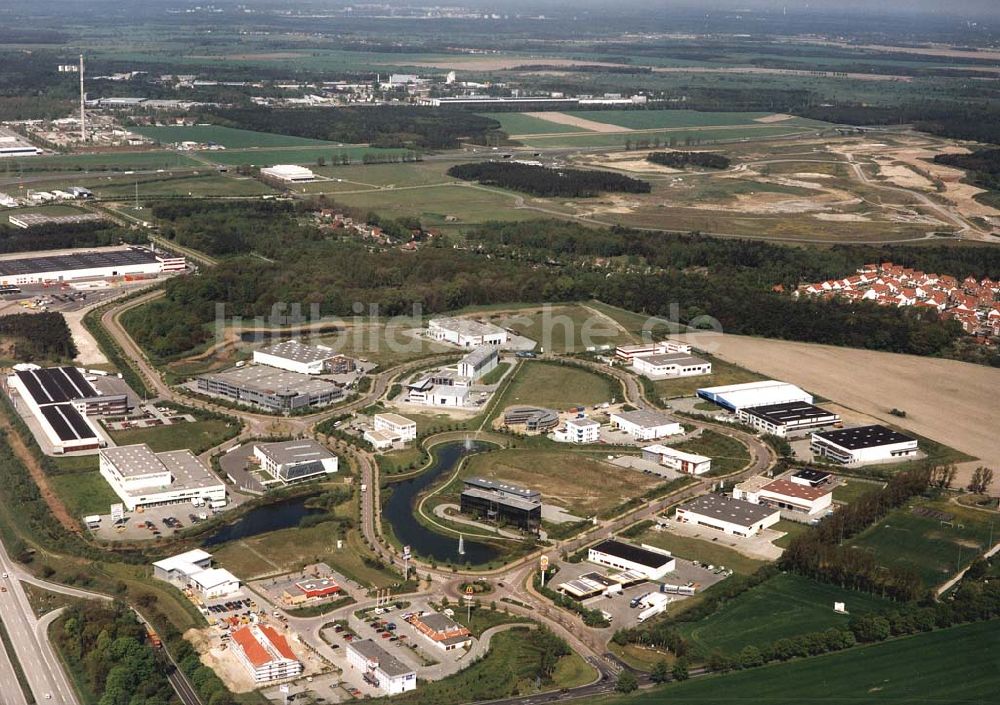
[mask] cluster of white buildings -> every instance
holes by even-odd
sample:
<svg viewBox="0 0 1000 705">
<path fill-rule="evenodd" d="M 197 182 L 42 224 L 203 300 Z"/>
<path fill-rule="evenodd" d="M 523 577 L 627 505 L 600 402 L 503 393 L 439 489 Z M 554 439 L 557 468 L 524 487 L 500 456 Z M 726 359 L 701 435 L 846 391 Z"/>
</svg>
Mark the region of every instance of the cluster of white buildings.
<svg viewBox="0 0 1000 705">
<path fill-rule="evenodd" d="M 207 504 L 214 509 L 225 506 L 227 497 L 225 484 L 199 459 L 188 449 L 155 453 L 145 443 L 125 446 L 102 448 L 99 454 L 99 471 L 130 512 L 138 507 L 188 502 L 197 506 Z"/>
<path fill-rule="evenodd" d="M 226 569 L 213 567 L 212 555 L 201 549 L 195 549 L 153 563 L 154 577 L 169 583 L 182 590 L 188 591 L 202 602 L 206 602 L 235 595 L 241 591 L 240 580 Z"/>
<path fill-rule="evenodd" d="M 406 385 L 406 401 L 410 403 L 439 407 L 465 407 L 470 405 L 470 387 L 499 366 L 499 347 L 491 343 L 484 343 L 472 348 L 456 365 L 438 369 Z"/>
<path fill-rule="evenodd" d="M 364 440 L 371 444 L 377 450 L 384 450 L 416 440 L 417 431 L 415 422 L 403 416 L 393 413 L 380 413 L 373 416 L 372 427 L 364 430 L 363 435 Z"/>
<path fill-rule="evenodd" d="M 684 377 L 711 374 L 712 368 L 711 362 L 692 355 L 690 345 L 669 339 L 653 343 L 617 346 L 615 355 L 616 359 L 631 365 L 632 370 L 651 379 L 662 379 L 672 377 Z"/>
<path fill-rule="evenodd" d="M 508 342 L 509 336 L 506 330 L 496 325 L 459 317 L 444 317 L 430 320 L 428 324 L 428 335 L 435 341 L 448 343 L 465 348 L 472 348 L 482 346 L 503 346 Z"/>
<path fill-rule="evenodd" d="M 825 482 L 816 484 L 798 479 L 794 475 L 786 478 L 774 479 L 761 476 L 753 476 L 734 486 L 732 498 L 763 506 L 796 513 L 810 517 L 814 517 L 832 508 L 832 488 Z"/>
<path fill-rule="evenodd" d="M 890 262 L 878 264 L 866 264 L 849 277 L 803 285 L 798 288 L 795 295 L 839 298 L 850 301 L 870 301 L 879 305 L 902 307 L 909 306 L 934 312 L 943 318 L 957 320 L 967 333 L 1000 336 L 1000 283 L 987 277 L 978 281 L 970 276 L 961 281 L 952 276 L 927 273 Z"/>
</svg>

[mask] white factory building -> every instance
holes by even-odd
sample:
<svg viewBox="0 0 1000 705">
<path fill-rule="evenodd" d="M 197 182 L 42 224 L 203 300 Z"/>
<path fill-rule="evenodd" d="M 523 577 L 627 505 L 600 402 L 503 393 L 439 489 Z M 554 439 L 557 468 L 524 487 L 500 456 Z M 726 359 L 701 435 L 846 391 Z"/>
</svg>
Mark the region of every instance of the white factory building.
<svg viewBox="0 0 1000 705">
<path fill-rule="evenodd" d="M 711 468 L 711 458 L 704 456 L 683 451 L 659 443 L 642 448 L 642 457 L 683 473 L 693 475 L 701 475 L 707 473 Z"/>
<path fill-rule="evenodd" d="M 717 494 L 708 494 L 696 498 L 678 507 L 675 513 L 675 519 L 679 522 L 708 527 L 730 535 L 742 537 L 751 537 L 780 521 L 780 510 Z"/>
<path fill-rule="evenodd" d="M 474 349 L 459 361 L 457 369 L 459 375 L 474 382 L 486 375 L 499 365 L 499 348 L 494 345 L 484 345 Z"/>
<path fill-rule="evenodd" d="M 373 427 L 364 431 L 364 439 L 373 445 L 376 449 L 380 450 L 389 448 L 396 444 L 401 444 L 415 440 L 417 433 L 415 422 L 403 416 L 393 413 L 381 413 L 373 415 Z"/>
<path fill-rule="evenodd" d="M 370 639 L 352 641 L 346 645 L 347 660 L 350 668 L 361 673 L 364 680 L 387 695 L 394 695 L 416 689 L 417 679 L 415 670 L 387 651 Z"/>
<path fill-rule="evenodd" d="M 353 367 L 353 361 L 328 347 L 319 345 L 313 346 L 303 344 L 296 340 L 290 340 L 253 351 L 253 362 L 288 371 L 309 375 L 318 375 L 330 372 L 350 371 Z"/>
<path fill-rule="evenodd" d="M 855 465 L 895 460 L 916 455 L 918 451 L 918 440 L 881 425 L 875 425 L 848 428 L 813 433 L 811 437 L 811 450 L 818 459 L 846 465 Z"/>
<path fill-rule="evenodd" d="M 596 421 L 581 415 L 567 420 L 562 427 L 553 432 L 553 439 L 558 442 L 585 443 L 597 443 L 600 439 L 600 424 Z"/>
<path fill-rule="evenodd" d="M 157 253 L 141 247 L 116 247 L 58 255 L 44 255 L 0 260 L 0 285 L 20 285 L 49 282 L 55 282 L 114 277 L 130 275 L 158 275 L 162 273 L 183 271 L 187 264 L 183 257 Z"/>
<path fill-rule="evenodd" d="M 631 363 L 635 357 L 651 355 L 657 355 L 677 353 L 690 354 L 692 351 L 692 346 L 688 344 L 668 339 L 663 341 L 632 345 L 622 345 L 616 347 L 615 355 L 619 359 Z"/>
<path fill-rule="evenodd" d="M 309 169 L 298 165 L 282 164 L 261 168 L 260 173 L 262 177 L 273 179 L 285 183 L 302 183 L 314 181 L 316 178 L 315 174 Z"/>
<path fill-rule="evenodd" d="M 485 345 L 502 346 L 508 342 L 508 332 L 501 327 L 488 323 L 483 323 L 469 319 L 453 317 L 431 319 L 428 324 L 428 333 L 435 341 L 446 342 L 463 347 L 473 348 Z"/>
<path fill-rule="evenodd" d="M 285 484 L 309 480 L 338 472 L 338 457 L 323 446 L 311 439 L 304 439 L 280 442 L 254 444 L 253 452 L 262 469 Z"/>
<path fill-rule="evenodd" d="M 734 412 L 738 412 L 745 408 L 796 402 L 813 403 L 813 396 L 794 385 L 776 380 L 763 380 L 761 381 L 697 389 L 697 396 Z"/>
<path fill-rule="evenodd" d="M 203 601 L 209 601 L 233 595 L 240 591 L 240 581 L 226 569 L 212 567 L 212 555 L 198 548 L 153 563 L 154 577 L 172 584 L 181 589 L 189 590 Z"/>
<path fill-rule="evenodd" d="M 230 634 L 234 652 L 257 684 L 289 679 L 299 676 L 303 670 L 303 666 L 292 650 L 285 636 L 268 624 L 252 624 L 235 630 Z"/>
<path fill-rule="evenodd" d="M 680 423 L 674 421 L 663 413 L 647 409 L 639 409 L 639 410 L 614 412 L 610 414 L 610 421 L 612 426 L 628 434 L 634 439 L 640 441 L 654 440 L 668 436 L 683 434 L 684 430 Z"/>
<path fill-rule="evenodd" d="M 204 502 L 215 508 L 224 506 L 226 502 L 226 489 L 224 483 L 211 472 L 208 467 L 188 450 L 182 450 L 154 453 L 146 443 L 100 449 L 99 468 L 101 474 L 122 501 L 129 511 L 135 511 L 136 507 L 184 502 Z"/>
<path fill-rule="evenodd" d="M 712 363 L 704 359 L 680 352 L 655 354 L 636 356 L 632 357 L 632 369 L 637 373 L 650 378 L 698 376 L 710 374 L 712 370 Z"/>
<path fill-rule="evenodd" d="M 633 571 L 643 574 L 647 580 L 660 580 L 668 573 L 673 572 L 676 566 L 676 561 L 668 551 L 645 545 L 637 546 L 612 539 L 603 541 L 588 549 L 587 560 L 592 563 L 624 571 Z"/>
</svg>

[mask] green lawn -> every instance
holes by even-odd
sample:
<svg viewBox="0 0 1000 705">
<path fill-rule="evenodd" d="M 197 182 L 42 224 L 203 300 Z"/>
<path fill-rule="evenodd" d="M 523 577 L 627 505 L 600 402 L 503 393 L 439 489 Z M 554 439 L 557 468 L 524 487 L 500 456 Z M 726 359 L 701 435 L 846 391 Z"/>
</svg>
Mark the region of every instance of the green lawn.
<svg viewBox="0 0 1000 705">
<path fill-rule="evenodd" d="M 708 112 L 689 110 L 576 110 L 567 112 L 572 116 L 632 129 L 687 128 L 762 124 L 755 123 L 755 119 L 771 115 L 765 112 Z M 800 119 L 795 118 L 774 124 L 778 126 L 801 123 Z"/>
<path fill-rule="evenodd" d="M 308 138 L 247 130 L 216 125 L 196 125 L 194 126 L 150 126 L 129 128 L 136 132 L 164 144 L 170 144 L 188 141 L 219 144 L 227 148 L 316 146 L 336 146 L 336 144 Z"/>
<path fill-rule="evenodd" d="M 457 357 L 461 354 L 454 347 L 438 343 L 423 337 L 417 337 L 407 334 L 412 328 L 423 326 L 420 321 L 405 322 L 388 326 L 379 323 L 368 326 L 360 326 L 318 338 L 317 343 L 331 347 L 340 352 L 378 364 L 384 367 L 391 367 L 404 362 L 442 353 L 454 353 Z"/>
<path fill-rule="evenodd" d="M 331 144 L 320 143 L 320 146 L 252 149 L 236 149 L 220 151 L 208 151 L 196 152 L 200 157 L 215 163 L 226 165 L 239 165 L 250 164 L 258 167 L 279 164 L 299 164 L 307 166 L 315 166 L 319 158 L 323 158 L 329 163 L 338 156 L 345 154 L 353 161 L 361 162 L 365 154 L 395 155 L 405 153 L 405 150 L 373 148 L 361 145 L 346 145 L 341 147 Z"/>
<path fill-rule="evenodd" d="M 49 481 L 56 492 L 66 505 L 71 514 L 77 517 L 93 514 L 107 514 L 110 510 L 110 505 L 121 501 L 97 470 L 93 471 L 49 476 Z"/>
<path fill-rule="evenodd" d="M 570 132 L 578 132 L 587 131 L 582 128 L 571 125 L 566 125 L 553 122 L 523 113 L 502 112 L 500 113 L 482 113 L 483 116 L 497 120 L 501 124 L 501 128 L 510 135 L 527 134 L 554 134 Z"/>
<path fill-rule="evenodd" d="M 786 534 L 771 543 L 784 549 L 797 536 L 808 531 L 810 527 L 804 524 L 798 522 L 786 520 L 781 520 L 771 528 L 777 531 L 783 532 Z"/>
<path fill-rule="evenodd" d="M 724 675 L 692 679 L 686 682 L 646 691 L 628 697 L 602 698 L 583 701 L 591 705 L 599 702 L 620 705 L 661 705 L 665 703 L 709 703 L 713 705 L 743 705 L 750 702 L 759 705 L 867 705 L 871 703 L 890 703 L 897 705 L 924 703 L 960 705 L 995 701 L 997 681 L 997 653 L 1000 648 L 1000 621 L 971 624 L 821 656 Z"/>
<path fill-rule="evenodd" d="M 741 442 L 731 437 L 706 428 L 699 436 L 670 446 L 683 451 L 712 457 L 712 467 L 707 476 L 718 476 L 727 474 L 741 469 L 749 463 L 750 459 L 749 451 Z"/>
<path fill-rule="evenodd" d="M 189 449 L 197 455 L 221 443 L 239 432 L 239 428 L 236 423 L 221 419 L 208 419 L 194 422 L 181 422 L 167 426 L 111 432 L 108 433 L 117 445 L 145 443 L 155 452 L 183 449 Z"/>
<path fill-rule="evenodd" d="M 501 362 L 492 370 L 481 378 L 479 383 L 487 385 L 495 384 L 499 382 L 511 367 L 511 363 L 505 362 Z"/>
<path fill-rule="evenodd" d="M 32 157 L 30 161 L 7 162 L 6 166 L 13 168 L 20 168 L 26 171 L 35 170 L 71 169 L 97 171 L 111 170 L 166 169 L 173 167 L 190 167 L 199 166 L 199 162 L 186 155 L 175 151 L 158 150 L 150 151 L 55 155 Z"/>
<path fill-rule="evenodd" d="M 878 563 L 882 565 L 911 568 L 918 572 L 928 587 L 939 585 L 972 560 L 985 549 L 991 533 L 990 525 L 994 515 L 941 500 L 933 501 L 920 499 L 891 513 L 885 519 L 848 542 L 854 548 L 873 552 Z M 912 513 L 912 507 L 929 509 L 953 515 L 948 523 Z"/>
<path fill-rule="evenodd" d="M 715 613 L 700 621 L 680 624 L 679 629 L 682 634 L 707 653 L 716 650 L 732 655 L 737 654 L 745 645 L 763 646 L 780 639 L 823 630 L 833 626 L 847 626 L 851 616 L 834 613 L 833 608 L 834 601 L 845 602 L 847 610 L 853 615 L 868 612 L 881 612 L 891 608 L 890 602 L 867 594 L 843 589 L 791 574 L 780 574 L 728 601 Z"/>
<path fill-rule="evenodd" d="M 885 483 L 869 482 L 860 479 L 850 478 L 842 478 L 842 483 L 833 489 L 833 501 L 849 504 L 855 501 L 860 497 L 869 492 L 877 490 L 882 487 Z"/>
<path fill-rule="evenodd" d="M 120 198 L 130 200 L 135 198 L 137 184 L 140 201 L 156 196 L 251 196 L 276 193 L 275 191 L 254 178 L 237 176 L 233 174 L 220 174 L 206 166 L 205 172 L 194 175 L 167 175 L 143 176 L 137 180 L 127 179 L 117 179 L 108 183 L 95 183 L 91 188 L 96 197 L 104 199 Z"/>
<path fill-rule="evenodd" d="M 587 370 L 569 365 L 537 361 L 526 361 L 520 367 L 497 406 L 498 412 L 510 405 L 537 405 L 562 411 L 576 405 L 587 406 L 610 401 L 621 396 L 620 388 L 610 380 Z"/>
<path fill-rule="evenodd" d="M 536 342 L 537 349 L 547 353 L 581 352 L 588 349 L 632 343 L 632 338 L 612 322 L 580 305 L 547 306 L 533 310 L 526 309 L 515 314 L 500 316 L 495 322 L 499 325 L 515 330 L 519 334 Z"/>
<path fill-rule="evenodd" d="M 690 560 L 695 560 L 716 566 L 723 566 L 739 573 L 749 574 L 766 564 L 766 561 L 750 558 L 717 541 L 708 541 L 692 537 L 683 536 L 666 531 L 648 530 L 636 539 L 636 543 L 652 545 L 670 551 L 673 555 Z"/>
</svg>

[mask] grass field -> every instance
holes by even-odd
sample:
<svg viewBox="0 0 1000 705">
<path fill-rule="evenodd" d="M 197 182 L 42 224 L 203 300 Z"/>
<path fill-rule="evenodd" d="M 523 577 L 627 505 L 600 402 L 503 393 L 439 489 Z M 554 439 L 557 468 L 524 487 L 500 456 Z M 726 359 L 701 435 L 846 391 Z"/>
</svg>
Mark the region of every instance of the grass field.
<svg viewBox="0 0 1000 705">
<path fill-rule="evenodd" d="M 69 169 L 99 171 L 105 170 L 166 169 L 173 167 L 192 167 L 200 165 L 197 161 L 186 155 L 175 151 L 158 150 L 143 152 L 118 152 L 83 154 L 49 155 L 34 157 L 29 161 L 8 162 L 7 166 L 12 169 L 37 170 Z"/>
<path fill-rule="evenodd" d="M 515 330 L 519 334 L 536 342 L 541 351 L 548 353 L 580 352 L 590 348 L 608 345 L 615 346 L 632 342 L 631 336 L 623 332 L 611 322 L 595 315 L 580 304 L 561 306 L 548 306 L 534 310 L 526 309 L 513 315 L 500 317 L 495 322 L 499 325 Z"/>
<path fill-rule="evenodd" d="M 697 538 L 678 535 L 667 531 L 648 530 L 635 540 L 636 543 L 644 543 L 668 550 L 674 555 L 690 560 L 695 560 L 718 566 L 724 566 L 740 573 L 749 574 L 766 564 L 766 561 L 753 559 L 716 542 L 705 541 Z"/>
<path fill-rule="evenodd" d="M 976 623 L 812 658 L 724 675 L 693 679 L 686 682 L 643 692 L 629 697 L 603 698 L 585 701 L 589 705 L 612 703 L 619 705 L 660 705 L 667 702 L 721 705 L 743 705 L 750 703 L 773 705 L 845 705 L 938 703 L 952 705 L 987 703 L 996 698 L 996 656 L 1000 643 L 1000 623 L 993 621 Z"/>
<path fill-rule="evenodd" d="M 853 478 L 844 478 L 844 481 L 833 489 L 833 501 L 849 504 L 855 501 L 868 492 L 879 489 L 884 483 L 870 482 Z"/>
<path fill-rule="evenodd" d="M 501 113 L 482 113 L 483 116 L 497 120 L 501 124 L 501 128 L 510 135 L 527 134 L 553 134 L 585 131 L 581 128 L 570 125 L 564 125 L 539 118 L 523 113 L 503 112 Z"/>
<path fill-rule="evenodd" d="M 332 166 L 316 167 L 315 172 L 329 178 L 343 180 L 336 186 L 337 190 L 357 190 L 363 188 L 418 186 L 442 182 L 459 182 L 445 173 L 453 163 L 448 161 L 437 160 L 433 161 L 411 162 L 396 164 L 353 164 L 345 166 Z M 333 185 L 323 184 L 329 188 Z"/>
<path fill-rule="evenodd" d="M 692 128 L 739 125 L 754 125 L 756 119 L 768 116 L 771 113 L 759 112 L 708 112 L 688 110 L 575 110 L 566 112 L 575 117 L 610 124 L 629 129 Z M 779 126 L 809 124 L 821 126 L 826 123 L 796 118 L 772 124 Z"/>
<path fill-rule="evenodd" d="M 995 541 L 997 537 L 991 530 L 993 515 L 942 500 L 934 501 L 921 499 L 893 512 L 884 519 L 849 542 L 854 548 L 873 552 L 878 563 L 882 565 L 911 568 L 919 573 L 929 588 L 942 583 L 961 568 L 967 565 L 985 549 L 991 535 Z M 912 508 L 922 508 L 953 515 L 948 523 L 913 513 Z"/>
<path fill-rule="evenodd" d="M 695 352 L 696 355 L 710 361 L 712 365 L 712 374 L 654 381 L 653 388 L 660 397 L 667 399 L 694 395 L 697 389 L 708 387 L 743 383 L 767 379 L 761 375 L 710 355 Z"/>
<path fill-rule="evenodd" d="M 851 617 L 833 612 L 833 602 L 843 601 L 852 616 L 868 612 L 881 612 L 891 608 L 892 603 L 870 595 L 816 582 L 800 576 L 789 574 L 780 574 L 728 601 L 716 612 L 704 619 L 678 626 L 681 633 L 708 653 L 716 649 L 734 656 L 746 645 L 763 646 L 780 639 L 823 630 L 833 626 L 847 626 Z"/>
<path fill-rule="evenodd" d="M 684 146 L 722 142 L 733 142 L 769 139 L 779 136 L 809 132 L 816 128 L 794 125 L 781 126 L 779 122 L 777 126 L 767 125 L 756 126 L 748 125 L 738 125 L 734 127 L 709 127 L 685 129 L 666 129 L 655 131 L 638 133 L 622 132 L 585 134 L 544 135 L 530 138 L 525 143 L 535 147 L 587 147 L 624 146 L 628 141 L 633 143 L 638 139 L 653 140 L 659 137 L 662 142 L 674 139 L 676 146 Z"/>
<path fill-rule="evenodd" d="M 188 141 L 206 144 L 213 143 L 229 148 L 313 146 L 335 146 L 335 143 L 325 142 L 321 140 L 247 130 L 216 125 L 197 125 L 193 126 L 145 126 L 129 128 L 133 131 L 155 140 L 163 144 L 170 144 Z"/>
<path fill-rule="evenodd" d="M 599 375 L 577 367 L 537 361 L 530 361 L 522 364 L 497 406 L 498 411 L 513 404 L 535 405 L 562 410 L 578 405 L 586 406 L 609 401 L 621 394 L 620 389 L 609 380 Z"/>
<path fill-rule="evenodd" d="M 422 325 L 420 321 L 415 320 L 397 325 L 386 325 L 380 324 L 352 328 L 343 332 L 323 336 L 315 339 L 315 343 L 329 346 L 340 352 L 365 359 L 383 366 L 390 366 L 440 353 L 453 353 L 457 356 L 462 354 L 453 347 L 437 343 L 426 338 L 409 335 L 406 331 Z"/>
<path fill-rule="evenodd" d="M 560 506 L 578 516 L 586 517 L 612 509 L 662 483 L 658 477 L 613 466 L 601 460 L 602 455 L 560 450 L 543 450 L 514 448 L 473 455 L 460 472 L 461 477 L 478 476 L 493 478 L 538 490 L 544 495 L 545 502 Z M 454 483 L 445 492 L 454 491 L 453 498 L 457 498 L 460 483 Z"/>
<path fill-rule="evenodd" d="M 777 531 L 784 532 L 785 535 L 772 542 L 775 545 L 784 548 L 797 536 L 809 530 L 808 526 L 798 522 L 786 520 L 781 520 L 771 528 Z"/>
<path fill-rule="evenodd" d="M 121 501 L 102 476 L 96 471 L 49 476 L 49 482 L 66 505 L 71 514 L 78 518 L 89 514 L 107 514 L 110 510 L 110 504 Z"/>
<path fill-rule="evenodd" d="M 149 197 L 162 196 L 251 196 L 275 193 L 274 190 L 253 178 L 218 173 L 209 169 L 205 174 L 171 176 L 163 175 L 143 176 L 136 179 L 114 180 L 107 183 L 97 182 L 91 188 L 97 198 L 108 199 L 121 198 L 131 201 L 136 197 L 136 185 L 138 185 L 138 196 L 141 202 Z"/>
<path fill-rule="evenodd" d="M 242 165 L 269 166 L 275 164 L 297 164 L 309 166 L 316 165 L 319 158 L 323 158 L 328 162 L 340 155 L 348 155 L 352 161 L 360 162 L 366 154 L 403 154 L 405 150 L 374 148 L 361 145 L 341 145 L 320 143 L 320 146 L 300 147 L 283 147 L 236 149 L 221 151 L 202 151 L 196 153 L 202 158 L 218 164 L 229 165 Z"/>
<path fill-rule="evenodd" d="M 239 432 L 239 427 L 235 423 L 220 419 L 207 419 L 193 422 L 182 422 L 167 426 L 111 432 L 108 433 L 118 446 L 145 442 L 155 452 L 183 449 L 189 449 L 196 455 L 221 443 Z"/>
<path fill-rule="evenodd" d="M 724 475 L 741 469 L 749 463 L 750 459 L 749 451 L 740 441 L 712 430 L 705 429 L 699 436 L 670 446 L 679 450 L 706 456 L 712 458 L 712 465 L 708 477 Z"/>
</svg>

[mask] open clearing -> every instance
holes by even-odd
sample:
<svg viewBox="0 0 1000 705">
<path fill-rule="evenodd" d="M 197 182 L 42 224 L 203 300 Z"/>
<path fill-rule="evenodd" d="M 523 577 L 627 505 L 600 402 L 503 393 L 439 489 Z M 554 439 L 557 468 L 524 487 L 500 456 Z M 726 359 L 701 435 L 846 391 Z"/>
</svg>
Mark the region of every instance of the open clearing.
<svg viewBox="0 0 1000 705">
<path fill-rule="evenodd" d="M 1000 384 L 1000 369 L 957 361 L 850 348 L 704 332 L 682 334 L 678 337 L 715 356 L 770 377 L 787 381 L 857 411 L 938 441 L 981 460 L 985 465 L 1000 466 L 1000 437 L 997 433 L 996 416 L 985 411 L 996 407 L 996 397 Z M 907 418 L 898 418 L 888 414 L 892 407 L 906 410 Z M 1000 481 L 994 480 L 994 489 L 1000 488 Z"/>
<path fill-rule="evenodd" d="M 532 340 L 546 353 L 557 353 L 580 352 L 588 348 L 610 345 L 615 346 L 632 342 L 631 336 L 624 332 L 610 320 L 595 314 L 584 306 L 571 305 L 567 306 L 547 306 L 535 310 L 525 309 L 514 314 L 497 317 L 492 322 L 515 331 L 519 334 Z"/>
<path fill-rule="evenodd" d="M 600 460 L 601 455 L 591 456 L 569 450 L 504 449 L 472 456 L 461 472 L 462 476 L 484 476 L 527 487 L 540 491 L 545 502 L 557 505 L 579 516 L 591 516 L 617 507 L 663 482 L 660 477 L 617 467 Z"/>
<path fill-rule="evenodd" d="M 966 625 L 817 657 L 725 675 L 700 678 L 663 688 L 657 688 L 629 697 L 603 701 L 627 705 L 661 705 L 666 702 L 738 705 L 752 702 L 772 705 L 829 704 L 844 705 L 867 705 L 871 703 L 978 703 L 992 700 L 996 686 L 996 654 L 1000 644 L 1000 631 L 997 620 Z"/>
<path fill-rule="evenodd" d="M 716 566 L 724 566 L 738 573 L 750 574 L 765 565 L 766 561 L 751 558 L 717 541 L 708 541 L 692 536 L 687 536 L 672 532 L 649 529 L 640 536 L 635 538 L 635 543 L 652 545 L 670 551 L 673 555 L 690 560 L 696 560 Z M 720 534 L 722 540 L 732 540 L 727 538 Z"/>
<path fill-rule="evenodd" d="M 212 143 L 229 148 L 309 146 L 337 146 L 333 143 L 314 139 L 234 128 L 216 125 L 196 125 L 192 126 L 142 126 L 129 129 L 164 144 L 178 143 L 188 141 L 205 144 Z"/>
<path fill-rule="evenodd" d="M 616 125 L 585 118 L 578 114 L 571 114 L 560 112 L 536 112 L 526 114 L 529 116 L 553 123 L 575 127 L 583 130 L 597 132 L 620 132 L 628 129 Z"/>
<path fill-rule="evenodd" d="M 535 361 L 523 362 L 497 406 L 498 410 L 514 405 L 536 405 L 562 411 L 576 405 L 586 406 L 610 401 L 621 393 L 617 387 L 613 388 L 611 381 L 601 376 L 583 369 L 566 364 Z"/>
<path fill-rule="evenodd" d="M 837 626 L 846 627 L 853 616 L 873 612 L 882 612 L 891 608 L 892 602 L 868 594 L 841 588 L 792 574 L 780 574 L 726 602 L 720 609 L 705 619 L 692 623 L 685 623 L 680 626 L 680 633 L 708 652 L 719 650 L 729 655 L 735 655 L 748 644 L 762 647 L 779 639 L 788 638 Z M 833 610 L 834 601 L 845 602 L 849 615 L 836 614 Z"/>
</svg>

